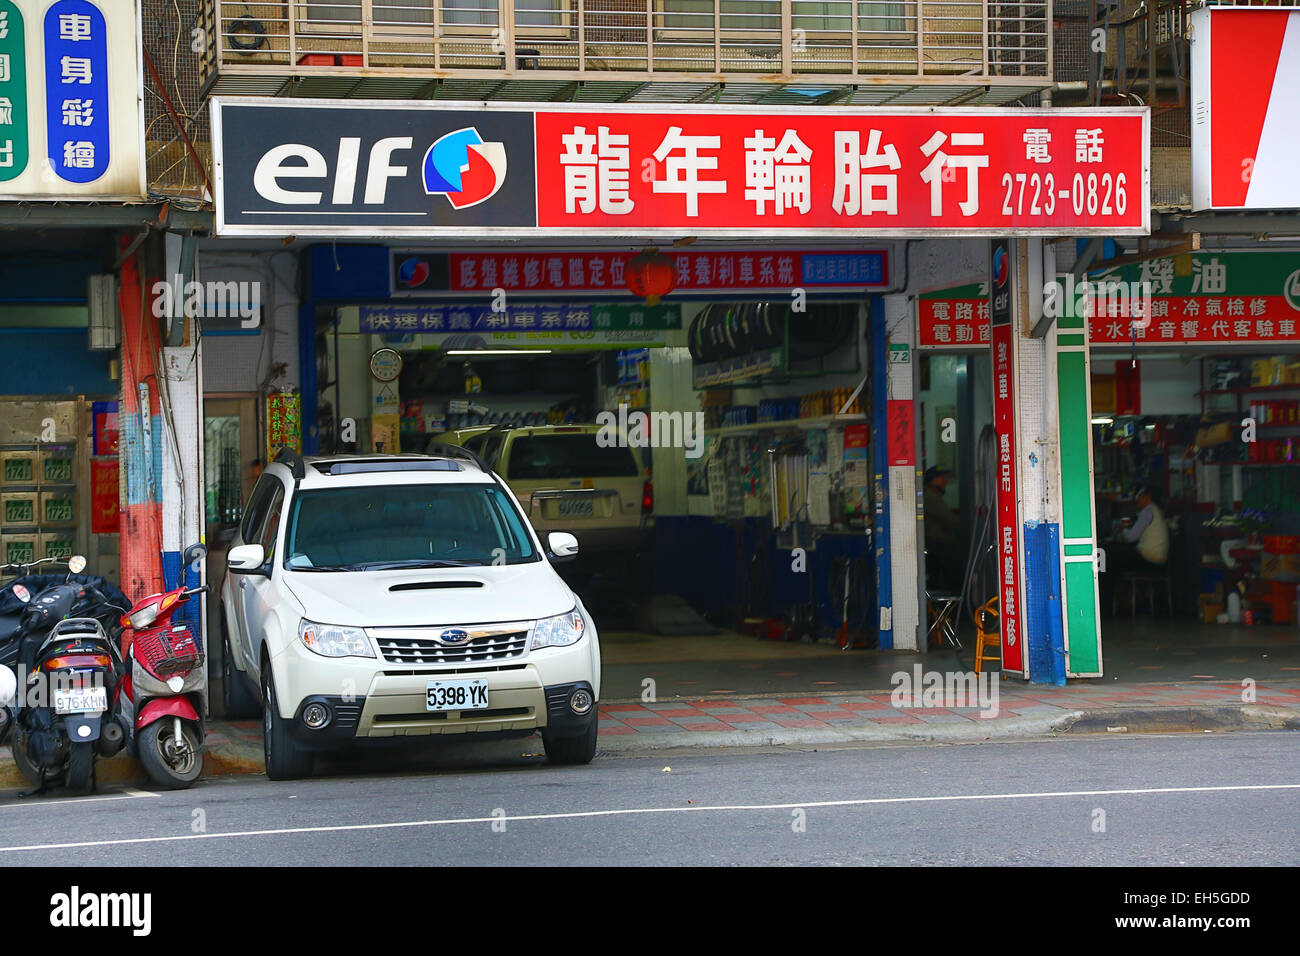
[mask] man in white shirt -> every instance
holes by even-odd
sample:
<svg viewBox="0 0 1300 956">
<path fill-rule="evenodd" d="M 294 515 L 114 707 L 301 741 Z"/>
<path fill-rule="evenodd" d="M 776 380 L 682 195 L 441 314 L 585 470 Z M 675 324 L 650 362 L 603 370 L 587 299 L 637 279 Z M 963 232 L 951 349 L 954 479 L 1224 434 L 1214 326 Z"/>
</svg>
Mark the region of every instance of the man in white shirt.
<svg viewBox="0 0 1300 956">
<path fill-rule="evenodd" d="M 1144 564 L 1153 567 L 1163 567 L 1168 561 L 1168 527 L 1162 511 L 1154 502 L 1152 493 L 1148 488 L 1139 489 L 1137 500 L 1139 511 L 1133 526 L 1121 533 L 1123 543 L 1133 544 L 1138 562 L 1135 566 L 1140 567 Z"/>
<path fill-rule="evenodd" d="M 1164 571 L 1168 561 L 1169 539 L 1168 525 L 1162 511 L 1154 501 L 1152 490 L 1142 487 L 1137 493 L 1138 515 L 1130 528 L 1120 531 L 1116 539 L 1106 546 L 1106 570 L 1105 583 L 1111 585 L 1104 596 L 1105 608 L 1113 605 L 1113 589 L 1117 574 L 1135 571 Z"/>
</svg>

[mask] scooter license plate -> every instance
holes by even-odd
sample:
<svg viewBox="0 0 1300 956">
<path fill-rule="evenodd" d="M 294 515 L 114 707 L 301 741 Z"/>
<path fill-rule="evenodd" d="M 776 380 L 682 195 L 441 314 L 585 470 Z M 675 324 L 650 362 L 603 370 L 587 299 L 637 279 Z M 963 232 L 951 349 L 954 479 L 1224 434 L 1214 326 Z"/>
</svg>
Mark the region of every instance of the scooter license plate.
<svg viewBox="0 0 1300 956">
<path fill-rule="evenodd" d="M 73 714 L 98 713 L 107 710 L 107 688 L 100 687 L 81 690 L 53 690 L 53 699 L 56 714 Z"/>
<path fill-rule="evenodd" d="M 484 679 L 466 679 L 464 680 L 429 681 L 427 685 L 426 698 L 426 711 L 461 711 L 488 708 L 488 682 Z"/>
</svg>

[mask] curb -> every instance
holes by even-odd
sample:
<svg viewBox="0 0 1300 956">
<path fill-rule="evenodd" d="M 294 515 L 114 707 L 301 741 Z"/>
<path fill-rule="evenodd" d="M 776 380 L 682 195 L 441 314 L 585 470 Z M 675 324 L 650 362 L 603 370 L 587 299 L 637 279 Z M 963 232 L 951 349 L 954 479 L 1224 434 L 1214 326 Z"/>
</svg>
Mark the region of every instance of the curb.
<svg viewBox="0 0 1300 956">
<path fill-rule="evenodd" d="M 253 755 L 242 754 L 223 747 L 203 750 L 204 761 L 203 778 L 236 774 L 264 774 L 264 764 L 260 752 Z M 140 761 L 124 752 L 109 758 L 98 758 L 95 763 L 96 784 L 122 784 L 151 788 L 152 782 Z M 8 746 L 0 747 L 0 790 L 30 790 L 33 784 L 18 770 Z"/>
<path fill-rule="evenodd" d="M 1252 705 L 1211 705 L 1156 708 L 1116 708 L 1082 713 L 1062 730 L 1072 733 L 1108 733 L 1219 732 L 1247 730 L 1300 730 L 1300 711 L 1291 708 L 1256 704 Z"/>
<path fill-rule="evenodd" d="M 1138 708 L 1111 708 L 1089 711 L 1074 711 L 1039 717 L 1022 717 L 953 723 L 917 723 L 887 726 L 868 724 L 775 731 L 679 731 L 663 733 L 613 734 L 600 737 L 599 754 L 614 756 L 670 750 L 721 748 L 775 748 L 862 743 L 974 743 L 983 741 L 1070 735 L 1129 733 L 1187 733 L 1280 730 L 1300 730 L 1300 709 L 1265 705 L 1210 705 Z M 250 748 L 221 745 L 204 750 L 204 777 L 265 773 L 261 752 Z M 148 775 L 138 760 L 125 754 L 96 761 L 97 782 L 150 786 Z M 31 785 L 19 772 L 7 747 L 0 748 L 0 790 L 29 789 Z"/>
</svg>

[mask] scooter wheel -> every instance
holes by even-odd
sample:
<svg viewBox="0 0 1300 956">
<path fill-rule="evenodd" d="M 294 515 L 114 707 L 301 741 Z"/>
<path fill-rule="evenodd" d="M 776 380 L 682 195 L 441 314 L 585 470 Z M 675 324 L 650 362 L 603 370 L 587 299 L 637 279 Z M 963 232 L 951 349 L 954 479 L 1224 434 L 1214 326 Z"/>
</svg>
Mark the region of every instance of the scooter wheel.
<svg viewBox="0 0 1300 956">
<path fill-rule="evenodd" d="M 90 793 L 94 790 L 94 762 L 95 758 L 94 745 L 89 742 L 70 742 L 69 747 L 69 754 L 65 780 L 65 788 L 73 794 L 82 795 Z"/>
<path fill-rule="evenodd" d="M 11 747 L 15 763 L 22 775 L 34 786 L 39 786 L 43 781 L 43 776 L 41 771 L 28 757 L 26 749 L 26 738 L 20 727 L 15 726 L 11 741 Z"/>
<path fill-rule="evenodd" d="M 138 751 L 140 759 L 151 779 L 162 789 L 183 789 L 192 786 L 201 774 L 203 766 L 202 744 L 195 729 L 189 722 L 181 721 L 181 745 L 176 744 L 173 721 L 164 719 L 151 724 L 142 730 L 138 739 Z"/>
</svg>

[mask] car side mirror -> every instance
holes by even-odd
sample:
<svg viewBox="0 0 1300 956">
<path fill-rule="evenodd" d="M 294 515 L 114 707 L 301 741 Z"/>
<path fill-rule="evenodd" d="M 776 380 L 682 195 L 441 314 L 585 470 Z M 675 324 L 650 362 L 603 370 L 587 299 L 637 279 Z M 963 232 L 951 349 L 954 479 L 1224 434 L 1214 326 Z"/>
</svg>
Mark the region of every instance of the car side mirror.
<svg viewBox="0 0 1300 956">
<path fill-rule="evenodd" d="M 573 534 L 565 532 L 551 532 L 548 536 L 547 541 L 550 560 L 560 562 L 571 560 L 579 554 L 579 544 L 577 539 Z"/>
<path fill-rule="evenodd" d="M 264 567 L 266 559 L 264 550 L 260 544 L 249 544 L 232 548 L 227 555 L 227 566 L 229 571 L 233 573 L 256 574 L 265 574 Z"/>
</svg>

